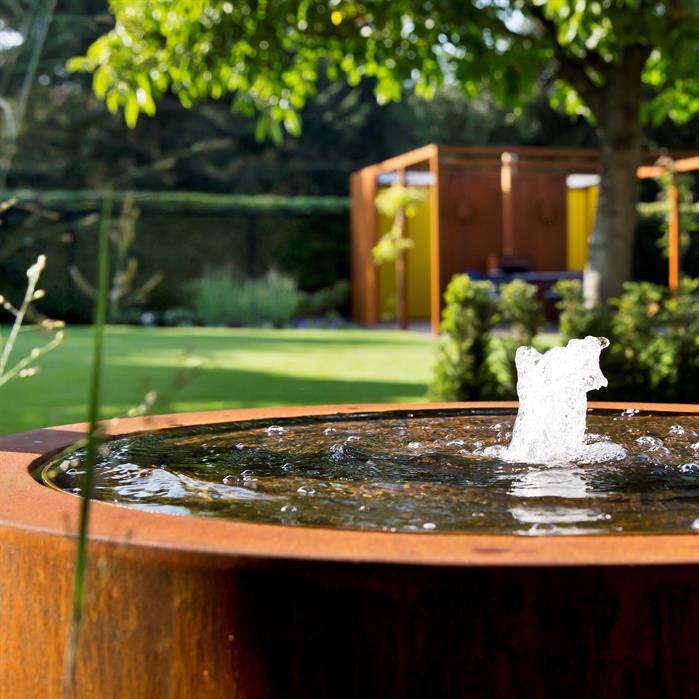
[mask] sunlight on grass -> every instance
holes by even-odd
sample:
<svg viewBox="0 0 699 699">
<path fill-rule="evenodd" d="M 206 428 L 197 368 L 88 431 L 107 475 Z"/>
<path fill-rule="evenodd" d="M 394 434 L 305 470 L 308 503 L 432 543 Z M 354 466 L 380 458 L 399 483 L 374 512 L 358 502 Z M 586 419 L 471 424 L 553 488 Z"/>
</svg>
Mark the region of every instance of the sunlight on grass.
<svg viewBox="0 0 699 699">
<path fill-rule="evenodd" d="M 261 406 L 374 402 L 424 401 L 432 366 L 434 346 L 431 336 L 411 332 L 351 330 L 269 330 L 206 328 L 139 328 L 116 326 L 107 330 L 104 416 L 122 415 L 140 402 L 147 391 L 153 388 L 165 397 L 156 405 L 156 412 L 175 412 Z M 91 338 L 89 327 L 68 328 L 65 344 L 43 359 L 38 376 L 10 383 L 2 389 L 8 410 L 3 416 L 0 432 L 4 434 L 33 428 L 85 420 L 87 370 Z M 170 385 L 193 359 L 201 363 L 201 371 L 187 378 L 183 386 L 173 391 Z M 31 330 L 19 337 L 18 352 L 33 341 Z"/>
</svg>

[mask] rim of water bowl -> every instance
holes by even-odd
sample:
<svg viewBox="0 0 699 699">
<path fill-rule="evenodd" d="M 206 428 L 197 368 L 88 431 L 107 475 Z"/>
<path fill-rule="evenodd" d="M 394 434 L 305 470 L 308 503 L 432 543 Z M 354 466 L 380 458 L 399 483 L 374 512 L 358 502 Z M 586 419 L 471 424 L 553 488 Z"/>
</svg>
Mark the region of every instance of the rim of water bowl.
<svg viewBox="0 0 699 699">
<path fill-rule="evenodd" d="M 265 524 L 148 512 L 94 500 L 91 510 L 91 541 L 112 553 L 171 561 L 189 559 L 208 565 L 230 567 L 284 561 L 464 567 L 670 565 L 699 564 L 699 534 L 625 534 L 524 536 L 511 534 L 382 532 Z M 41 485 L 31 475 L 44 461 L 85 437 L 86 425 L 79 423 L 0 437 L 0 540 L 3 532 L 32 536 L 75 537 L 80 498 Z M 407 410 L 482 409 L 516 409 L 517 402 L 466 402 L 458 403 L 363 404 L 244 409 L 185 413 L 125 419 L 109 424 L 108 433 L 111 437 L 151 430 L 246 420 Z M 590 408 L 663 413 L 699 414 L 699 404 L 589 402 Z"/>
</svg>

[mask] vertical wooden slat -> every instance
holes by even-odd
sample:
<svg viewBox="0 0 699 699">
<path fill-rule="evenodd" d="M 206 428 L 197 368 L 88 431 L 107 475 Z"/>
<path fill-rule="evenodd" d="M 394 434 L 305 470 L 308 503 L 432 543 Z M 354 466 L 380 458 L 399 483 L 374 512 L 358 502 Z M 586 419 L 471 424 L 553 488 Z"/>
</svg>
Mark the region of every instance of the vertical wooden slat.
<svg viewBox="0 0 699 699">
<path fill-rule="evenodd" d="M 530 171 L 521 166 L 513 193 L 515 221 L 522 222 L 515 227 L 516 239 L 516 254 L 527 258 L 532 271 L 543 272 L 553 272 L 565 270 L 567 266 L 567 189 L 565 172 L 555 171 Z"/>
<path fill-rule="evenodd" d="M 679 193 L 674 173 L 673 178 L 668 191 L 668 202 L 669 206 L 668 223 L 668 251 L 669 273 L 669 287 L 674 294 L 677 291 L 679 286 L 680 235 L 679 226 Z"/>
<path fill-rule="evenodd" d="M 378 281 L 371 251 L 377 240 L 377 229 L 378 223 L 374 201 L 377 187 L 376 182 L 377 168 L 370 166 L 352 174 L 350 180 L 350 195 L 351 199 L 350 218 L 351 242 L 352 319 L 361 324 L 375 324 L 378 320 Z"/>
<path fill-rule="evenodd" d="M 433 179 L 430 189 L 430 284 L 431 329 L 434 335 L 439 335 L 441 322 L 442 295 L 441 286 L 440 231 L 440 180 L 439 149 L 436 145 L 429 159 L 429 170 Z"/>
<path fill-rule="evenodd" d="M 506 256 L 513 256 L 517 254 L 514 211 L 513 190 L 515 171 L 515 164 L 517 160 L 517 155 L 509 152 L 504 152 L 501 156 L 501 191 L 502 203 L 503 253 Z"/>
<path fill-rule="evenodd" d="M 406 252 L 402 251 L 399 255 L 396 261 L 396 295 L 398 322 L 401 329 L 406 330 L 409 326 L 407 288 L 408 265 Z M 401 238 L 405 238 L 406 234 L 406 223 L 405 212 L 402 207 L 396 214 L 396 224 L 399 229 Z M 406 186 L 406 171 L 405 167 L 400 167 L 397 172 L 399 185 Z"/>
<path fill-rule="evenodd" d="M 671 181 L 667 191 L 668 202 L 668 285 L 673 295 L 678 290 L 680 274 L 680 226 L 679 193 L 677 182 L 677 172 L 687 172 L 699 168 L 699 158 L 695 157 L 676 161 L 666 156 L 661 156 L 653 166 L 642 166 L 637 169 L 637 176 L 641 179 L 658 178 L 665 173 L 670 175 Z"/>
</svg>

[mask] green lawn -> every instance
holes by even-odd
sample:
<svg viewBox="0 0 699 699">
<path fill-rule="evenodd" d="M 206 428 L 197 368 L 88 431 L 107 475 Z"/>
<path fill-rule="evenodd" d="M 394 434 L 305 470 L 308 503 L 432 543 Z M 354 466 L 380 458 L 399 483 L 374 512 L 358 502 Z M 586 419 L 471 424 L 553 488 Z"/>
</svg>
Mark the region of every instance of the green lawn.
<svg viewBox="0 0 699 699">
<path fill-rule="evenodd" d="M 106 330 L 106 366 L 103 412 L 105 416 L 122 415 L 141 401 L 148 390 L 155 389 L 162 397 L 154 412 L 170 412 L 261 406 L 359 402 L 423 401 L 433 364 L 434 342 L 430 336 L 411 332 L 350 330 L 275 330 L 196 328 L 139 328 L 116 326 Z M 11 381 L 0 390 L 3 408 L 0 434 L 84 420 L 93 331 L 87 327 L 68 328 L 64 344 L 40 360 L 41 373 L 33 377 Z M 23 331 L 15 351 L 18 358 L 38 341 L 37 330 Z M 186 374 L 184 367 L 195 358 L 202 363 L 196 375 Z M 183 385 L 172 388 L 176 378 L 185 376 Z"/>
</svg>

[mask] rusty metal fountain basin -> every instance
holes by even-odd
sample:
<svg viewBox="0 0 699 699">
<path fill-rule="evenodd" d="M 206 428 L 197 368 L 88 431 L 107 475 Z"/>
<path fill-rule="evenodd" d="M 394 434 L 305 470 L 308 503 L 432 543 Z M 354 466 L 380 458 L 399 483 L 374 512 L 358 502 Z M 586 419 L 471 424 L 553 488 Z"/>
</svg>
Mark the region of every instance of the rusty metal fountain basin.
<svg viewBox="0 0 699 699">
<path fill-rule="evenodd" d="M 559 696 L 698 696 L 699 676 L 694 657 L 699 643 L 699 534 L 642 534 L 528 537 L 502 534 L 406 533 L 295 527 L 159 514 L 93 502 L 91 529 L 89 596 L 78 656 L 76 697 L 388 697 L 523 696 Z M 80 439 L 85 426 L 74 425 L 3 437 L 0 446 L 0 696 L 58 697 L 70 611 L 70 590 L 79 499 L 43 486 L 30 475 L 42 461 Z M 323 406 L 183 414 L 121 421 L 113 429 L 113 435 L 184 426 L 256 419 L 454 407 L 485 409 L 516 406 L 508 403 L 473 403 L 455 406 L 395 405 Z M 699 414 L 699 405 L 592 404 L 596 408 Z"/>
</svg>

